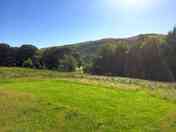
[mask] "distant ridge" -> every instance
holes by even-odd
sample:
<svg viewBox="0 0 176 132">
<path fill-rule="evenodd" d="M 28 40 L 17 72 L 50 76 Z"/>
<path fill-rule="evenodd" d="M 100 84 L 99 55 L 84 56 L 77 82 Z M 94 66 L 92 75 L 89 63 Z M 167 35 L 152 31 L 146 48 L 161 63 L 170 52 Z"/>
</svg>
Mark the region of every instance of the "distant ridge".
<svg viewBox="0 0 176 132">
<path fill-rule="evenodd" d="M 93 41 L 89 41 L 72 44 L 69 44 L 61 46 L 54 46 L 57 47 L 67 47 L 74 48 L 80 53 L 82 57 L 95 57 L 97 55 L 98 51 L 100 48 L 101 47 L 105 45 L 112 44 L 120 44 L 124 43 L 130 45 L 136 44 L 140 44 L 140 43 L 144 42 L 145 39 L 152 38 L 158 39 L 160 41 L 164 41 L 166 37 L 166 35 L 162 34 L 158 34 L 153 33 L 149 34 L 142 34 L 130 37 L 124 38 L 106 38 L 98 40 Z M 53 47 L 49 47 L 47 48 L 51 48 Z M 44 49 L 46 49 L 45 47 Z"/>
</svg>

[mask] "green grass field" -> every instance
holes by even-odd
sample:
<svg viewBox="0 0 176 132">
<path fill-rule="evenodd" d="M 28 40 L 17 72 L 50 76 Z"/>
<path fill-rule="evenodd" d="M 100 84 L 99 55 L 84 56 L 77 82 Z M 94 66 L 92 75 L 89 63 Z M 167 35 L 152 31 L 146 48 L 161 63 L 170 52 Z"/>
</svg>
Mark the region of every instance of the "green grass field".
<svg viewBox="0 0 176 132">
<path fill-rule="evenodd" d="M 125 78 L 121 78 L 99 77 L 74 73 L 61 73 L 44 70 L 38 70 L 15 68 L 0 68 L 0 132 L 176 132 L 176 95 L 175 84 L 145 81 Z"/>
</svg>

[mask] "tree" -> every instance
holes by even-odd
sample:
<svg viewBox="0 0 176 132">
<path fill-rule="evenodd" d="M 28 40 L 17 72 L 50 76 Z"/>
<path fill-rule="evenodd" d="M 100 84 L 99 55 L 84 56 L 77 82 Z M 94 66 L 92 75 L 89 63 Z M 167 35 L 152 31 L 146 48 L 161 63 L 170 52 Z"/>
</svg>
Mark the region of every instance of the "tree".
<svg viewBox="0 0 176 132">
<path fill-rule="evenodd" d="M 168 33 L 167 38 L 166 46 L 165 44 L 163 47 L 163 57 L 165 60 L 168 66 L 168 68 L 172 74 L 174 81 L 176 78 L 176 27 L 174 27 L 174 29 Z"/>
<path fill-rule="evenodd" d="M 22 66 L 25 67 L 33 68 L 31 67 L 33 67 L 33 63 L 31 59 L 32 58 L 28 58 L 28 59 L 24 61 Z"/>
<path fill-rule="evenodd" d="M 72 72 L 76 70 L 77 66 L 77 62 L 75 58 L 71 55 L 66 55 L 63 57 L 64 58 L 60 60 L 60 64 L 58 70 L 68 72 Z"/>
<path fill-rule="evenodd" d="M 105 75 L 124 76 L 136 78 L 140 78 L 150 80 L 151 80 L 172 81 L 172 76 L 169 71 L 167 66 L 162 56 L 160 46 L 160 42 L 158 39 L 154 38 L 150 37 L 152 38 L 143 39 L 138 45 L 138 43 L 133 45 L 129 47 L 127 44 L 123 43 L 116 45 L 108 45 L 103 47 L 100 52 L 99 56 L 95 61 L 92 68 L 92 73 L 94 74 Z"/>
<path fill-rule="evenodd" d="M 0 46 L 0 66 L 15 66 L 16 64 L 16 48 L 13 48 L 8 45 L 9 44 L 1 43 Z"/>
<path fill-rule="evenodd" d="M 143 70 L 144 65 L 144 61 L 142 51 L 143 53 L 143 47 L 144 47 L 142 43 L 137 43 L 135 44 L 129 48 L 128 53 L 126 58 L 125 67 L 125 74 L 127 77 L 140 78 L 144 79 L 144 68 Z"/>
<path fill-rule="evenodd" d="M 172 81 L 172 75 L 170 73 L 161 52 L 160 43 L 157 39 L 151 38 L 147 40 L 146 40 L 144 45 L 143 52 L 143 57 L 144 63 L 143 67 L 144 71 L 145 79 L 152 80 L 168 81 Z"/>
<path fill-rule="evenodd" d="M 29 57 L 32 61 L 33 59 L 33 58 L 35 55 L 38 49 L 36 49 L 38 48 L 32 45 L 24 45 L 22 46 L 18 49 L 17 56 L 17 64 L 18 66 L 22 66 L 24 61 L 28 59 Z"/>
<path fill-rule="evenodd" d="M 46 49 L 45 50 L 42 55 L 42 64 L 43 64 L 45 68 L 54 70 L 71 71 L 75 70 L 75 65 L 77 65 L 77 67 L 80 63 L 80 59 L 79 54 L 75 53 L 73 49 L 65 47 L 57 48 L 59 47 L 55 47 Z"/>
<path fill-rule="evenodd" d="M 60 57 L 58 52 L 59 52 L 57 48 L 55 47 L 46 49 L 45 50 L 42 55 L 42 59 L 41 60 L 44 67 L 48 69 L 53 69 L 53 70 L 58 68 L 59 64 L 59 57 Z"/>
<path fill-rule="evenodd" d="M 111 74 L 111 70 L 112 68 L 110 64 L 112 64 L 112 59 L 114 51 L 115 53 L 114 48 L 114 46 L 112 45 L 105 45 L 107 46 L 103 46 L 99 51 L 99 53 L 98 57 L 93 61 L 95 61 L 93 65 L 92 70 L 91 70 L 93 74 L 97 74 L 104 75 Z"/>
<path fill-rule="evenodd" d="M 95 61 L 92 68 L 91 72 L 95 74 L 106 75 L 115 75 L 124 76 L 124 69 L 126 54 L 127 50 L 127 46 L 123 43 L 122 44 L 116 45 L 107 45 L 101 48 L 99 55 Z"/>
</svg>

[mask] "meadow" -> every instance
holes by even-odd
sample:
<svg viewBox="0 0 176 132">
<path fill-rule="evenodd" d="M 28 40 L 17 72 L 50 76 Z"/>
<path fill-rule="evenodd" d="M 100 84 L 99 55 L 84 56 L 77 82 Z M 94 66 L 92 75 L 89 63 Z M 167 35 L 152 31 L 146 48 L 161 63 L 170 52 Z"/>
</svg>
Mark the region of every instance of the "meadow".
<svg viewBox="0 0 176 132">
<path fill-rule="evenodd" d="M 0 67 L 0 132 L 176 132 L 176 86 L 174 83 L 154 82 L 142 80 L 116 77 L 94 76 L 78 73 L 63 73 L 54 71 L 42 70 L 37 70 L 22 68 L 15 68 Z"/>
</svg>

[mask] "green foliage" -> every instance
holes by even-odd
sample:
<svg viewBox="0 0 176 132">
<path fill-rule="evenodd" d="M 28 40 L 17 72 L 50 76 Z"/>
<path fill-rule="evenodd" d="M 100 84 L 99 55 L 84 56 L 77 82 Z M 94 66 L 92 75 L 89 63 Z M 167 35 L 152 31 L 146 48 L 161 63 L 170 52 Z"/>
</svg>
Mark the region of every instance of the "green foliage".
<svg viewBox="0 0 176 132">
<path fill-rule="evenodd" d="M 33 67 L 33 63 L 31 59 L 32 58 L 29 58 L 23 62 L 23 67 L 28 67 L 32 68 Z"/>
<path fill-rule="evenodd" d="M 16 48 L 11 48 L 8 44 L 0 43 L 0 66 L 16 66 Z"/>
<path fill-rule="evenodd" d="M 93 74 L 106 75 L 124 76 L 136 78 L 140 78 L 150 80 L 170 81 L 174 81 L 175 80 L 173 77 L 171 68 L 169 68 L 167 63 L 165 60 L 165 56 L 163 56 L 162 51 L 162 47 L 163 45 L 160 39 L 157 38 L 152 36 L 149 37 L 141 36 L 139 43 L 138 43 L 131 45 L 127 43 L 122 42 L 122 43 L 117 45 L 113 45 L 109 44 L 101 48 L 99 55 L 92 66 L 92 70 L 91 71 Z M 169 56 L 169 59 L 174 58 L 172 59 L 176 58 L 173 54 L 172 56 Z M 175 51 L 172 47 L 173 53 L 175 53 L 176 49 Z M 173 60 L 172 63 L 176 64 Z"/>
<path fill-rule="evenodd" d="M 52 48 L 46 49 L 43 53 L 42 58 L 42 62 L 45 68 L 57 70 L 66 71 L 75 71 L 76 67 L 80 65 L 81 65 L 80 59 L 78 54 L 74 51 L 72 49 L 63 47 L 61 48 L 54 47 Z"/>
<path fill-rule="evenodd" d="M 72 56 L 65 55 L 61 61 L 60 59 L 60 62 L 58 70 L 62 71 L 71 72 L 75 71 L 77 67 L 77 63 L 76 59 Z"/>
<path fill-rule="evenodd" d="M 93 63 L 93 67 L 92 72 L 96 74 L 113 75 L 123 75 L 124 69 L 123 70 L 124 66 L 123 64 L 125 63 L 122 61 L 126 60 L 124 59 L 126 56 L 127 48 L 125 44 L 120 44 L 122 45 L 109 45 L 102 47 L 101 51 L 100 49 L 99 57 L 96 59 L 94 65 Z"/>
<path fill-rule="evenodd" d="M 17 51 L 16 59 L 17 61 L 17 66 L 22 66 L 24 61 L 28 59 L 29 58 L 33 59 L 33 58 L 35 55 L 38 49 L 34 46 L 32 45 L 22 45 Z"/>
<path fill-rule="evenodd" d="M 164 56 L 163 54 L 165 60 L 166 60 L 167 65 L 168 63 L 168 68 L 169 68 L 174 80 L 176 79 L 176 61 L 175 63 L 176 55 L 176 27 L 174 27 L 174 29 L 170 32 L 168 33 L 167 40 L 167 44 L 163 46 L 166 46 L 162 48 L 164 49 L 163 50 L 164 54 L 163 52 Z"/>
</svg>

